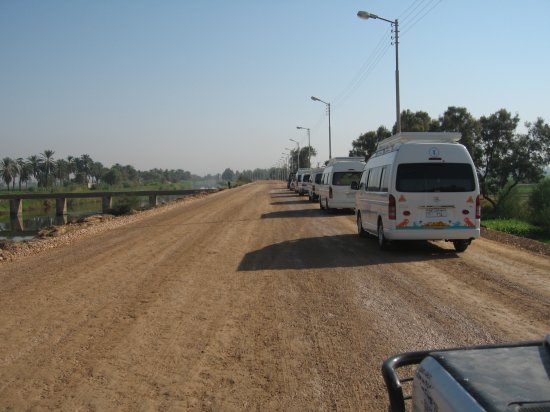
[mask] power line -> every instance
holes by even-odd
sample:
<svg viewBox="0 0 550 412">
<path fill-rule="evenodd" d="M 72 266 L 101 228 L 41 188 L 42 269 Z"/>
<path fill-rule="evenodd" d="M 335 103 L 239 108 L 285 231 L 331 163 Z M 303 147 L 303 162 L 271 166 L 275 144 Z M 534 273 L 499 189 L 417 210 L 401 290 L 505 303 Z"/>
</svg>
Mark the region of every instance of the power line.
<svg viewBox="0 0 550 412">
<path fill-rule="evenodd" d="M 407 20 L 422 4 L 423 3 L 428 0 L 415 0 L 410 6 L 401 13 L 398 17 L 399 20 Z M 430 0 L 429 0 L 427 1 L 432 1 Z"/>
<path fill-rule="evenodd" d="M 390 46 L 387 42 L 387 37 L 391 29 L 387 29 L 371 53 L 365 60 L 348 84 L 332 101 L 337 106 L 336 110 L 350 97 L 354 94 L 370 75 L 388 51 Z M 444 0 L 416 0 L 400 14 L 399 19 L 403 21 L 400 35 L 402 36 L 408 32 L 440 4 Z M 311 129 L 317 131 L 325 121 L 326 114 L 323 114 Z M 335 110 L 333 106 L 332 110 L 333 114 Z"/>
<path fill-rule="evenodd" d="M 356 74 L 348 84 L 333 100 L 337 106 L 345 102 L 359 87 L 368 77 L 373 71 L 388 50 L 389 46 L 386 41 L 390 29 L 387 29 L 372 52 L 363 63 Z M 405 27 L 401 29 L 401 36 L 408 32 L 442 2 L 442 0 L 416 0 L 409 7 L 402 12 L 399 18 L 405 21 Z"/>
<path fill-rule="evenodd" d="M 336 105 L 342 103 L 352 95 L 371 73 L 389 48 L 387 40 L 390 29 L 387 29 L 386 31 L 380 39 L 377 45 L 373 51 L 365 60 L 356 74 L 348 84 L 333 100 Z"/>
<path fill-rule="evenodd" d="M 402 35 L 404 35 L 408 32 L 417 24 L 423 19 L 440 4 L 443 0 L 439 0 L 434 4 L 434 0 L 429 1 L 426 5 L 413 17 L 417 19 L 407 25 L 402 29 Z M 419 18 L 418 16 L 423 12 L 424 12 Z"/>
</svg>

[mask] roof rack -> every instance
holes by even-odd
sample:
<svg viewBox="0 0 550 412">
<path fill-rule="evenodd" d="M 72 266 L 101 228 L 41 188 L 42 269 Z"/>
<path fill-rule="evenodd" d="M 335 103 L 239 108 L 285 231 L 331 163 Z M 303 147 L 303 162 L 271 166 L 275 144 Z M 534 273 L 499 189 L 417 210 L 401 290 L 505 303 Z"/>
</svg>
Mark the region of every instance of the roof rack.
<svg viewBox="0 0 550 412">
<path fill-rule="evenodd" d="M 365 162 L 365 158 L 362 156 L 354 156 L 356 157 L 351 156 L 349 157 L 334 157 L 329 160 L 327 164 L 327 166 L 334 165 L 332 164 L 337 163 L 345 161 L 356 161 L 354 162 L 361 161 Z"/>
<path fill-rule="evenodd" d="M 419 143 L 455 143 L 459 141 L 461 137 L 461 133 L 455 132 L 402 132 L 387 138 L 378 143 L 376 151 L 389 148 L 396 145 L 410 142 Z"/>
<path fill-rule="evenodd" d="M 461 133 L 457 132 L 403 132 L 389 137 L 379 142 L 375 151 L 371 157 L 375 157 L 397 150 L 400 145 L 406 143 L 457 143 L 461 137 Z"/>
</svg>

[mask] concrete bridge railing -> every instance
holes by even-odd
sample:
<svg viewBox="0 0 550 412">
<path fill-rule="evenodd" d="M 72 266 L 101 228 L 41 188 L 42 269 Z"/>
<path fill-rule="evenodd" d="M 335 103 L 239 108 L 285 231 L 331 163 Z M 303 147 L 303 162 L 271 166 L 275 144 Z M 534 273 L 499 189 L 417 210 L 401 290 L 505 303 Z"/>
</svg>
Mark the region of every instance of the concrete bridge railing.
<svg viewBox="0 0 550 412">
<path fill-rule="evenodd" d="M 149 198 L 149 205 L 153 207 L 157 206 L 158 196 L 169 196 L 180 195 L 187 196 L 202 193 L 209 193 L 218 191 L 218 189 L 192 189 L 190 190 L 153 190 L 131 191 L 123 191 L 107 192 L 99 191 L 76 193 L 77 192 L 59 193 L 36 193 L 14 194 L 0 194 L 0 200 L 9 200 L 10 208 L 10 216 L 22 216 L 23 212 L 22 201 L 26 199 L 55 199 L 56 203 L 56 216 L 63 216 L 67 214 L 67 199 L 74 198 L 102 198 L 102 208 L 103 214 L 112 207 L 112 198 L 118 196 L 140 196 Z"/>
</svg>

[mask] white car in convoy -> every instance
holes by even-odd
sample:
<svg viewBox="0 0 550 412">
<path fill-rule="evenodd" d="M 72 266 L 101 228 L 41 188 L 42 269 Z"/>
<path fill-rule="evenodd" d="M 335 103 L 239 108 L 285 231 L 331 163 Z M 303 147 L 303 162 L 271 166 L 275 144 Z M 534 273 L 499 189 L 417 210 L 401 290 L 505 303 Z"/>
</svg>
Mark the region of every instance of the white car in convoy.
<svg viewBox="0 0 550 412">
<path fill-rule="evenodd" d="M 472 240 L 480 236 L 480 191 L 475 167 L 470 155 L 464 146 L 459 143 L 460 133 L 401 133 L 383 140 L 378 146 L 377 150 L 367 162 L 358 185 L 353 185 L 355 192 L 355 210 L 358 234 L 362 235 L 368 233 L 376 235 L 382 250 L 390 240 L 443 240 L 452 241 L 457 252 L 465 251 Z"/>
<path fill-rule="evenodd" d="M 325 209 L 330 212 L 333 209 L 353 209 L 355 205 L 355 192 L 351 190 L 350 186 L 352 182 L 359 182 L 363 170 L 365 165 L 364 157 L 337 157 L 331 159 L 326 166 L 323 171 L 320 184 L 316 185 L 316 189 L 319 196 L 319 204 L 321 209 Z"/>
<path fill-rule="evenodd" d="M 315 169 L 312 169 L 312 171 L 310 177 L 310 182 L 308 190 L 308 198 L 310 202 L 314 202 L 318 200 L 318 186 L 320 185 L 323 172 L 323 168 L 319 168 Z"/>
<path fill-rule="evenodd" d="M 308 168 L 301 168 L 297 170 L 296 175 L 296 183 L 295 192 L 299 194 L 301 196 L 305 194 L 306 193 L 307 183 L 309 180 L 310 169 Z"/>
</svg>

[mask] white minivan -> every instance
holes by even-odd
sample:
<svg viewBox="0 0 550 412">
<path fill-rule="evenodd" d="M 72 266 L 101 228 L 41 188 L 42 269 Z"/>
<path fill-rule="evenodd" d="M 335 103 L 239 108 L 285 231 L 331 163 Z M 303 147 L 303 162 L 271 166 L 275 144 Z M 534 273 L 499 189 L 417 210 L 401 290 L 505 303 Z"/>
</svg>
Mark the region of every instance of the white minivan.
<svg viewBox="0 0 550 412">
<path fill-rule="evenodd" d="M 355 192 L 349 187 L 353 181 L 359 181 L 365 165 L 364 157 L 336 157 L 329 160 L 323 172 L 320 184 L 316 185 L 316 190 L 319 197 L 319 204 L 321 209 L 325 209 L 330 212 L 333 209 L 353 209 L 355 205 Z"/>
<path fill-rule="evenodd" d="M 306 192 L 307 182 L 305 187 L 304 183 L 307 181 L 305 180 L 309 181 L 310 169 L 308 168 L 301 168 L 297 170 L 296 175 L 296 181 L 295 192 L 299 194 L 301 196 L 308 192 Z"/>
<path fill-rule="evenodd" d="M 318 168 L 316 169 L 312 169 L 312 171 L 310 177 L 310 183 L 309 187 L 308 196 L 310 202 L 314 202 L 318 200 L 318 193 L 317 188 L 320 183 L 322 178 L 323 170 L 322 168 Z"/>
<path fill-rule="evenodd" d="M 472 240 L 480 236 L 480 196 L 479 185 L 474 164 L 470 155 L 465 147 L 458 143 L 461 133 L 400 133 L 384 140 L 379 144 L 376 152 L 367 162 L 359 184 L 352 184 L 355 191 L 355 210 L 358 234 L 363 235 L 367 233 L 376 235 L 382 250 L 390 240 L 444 240 L 453 242 L 456 252 L 464 252 Z"/>
</svg>

